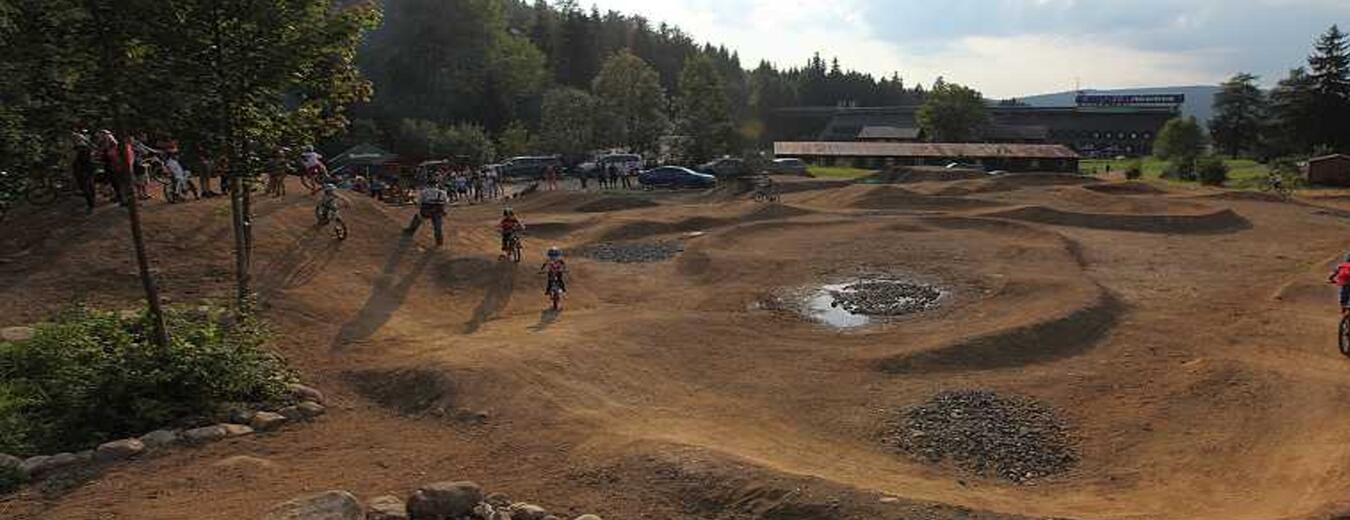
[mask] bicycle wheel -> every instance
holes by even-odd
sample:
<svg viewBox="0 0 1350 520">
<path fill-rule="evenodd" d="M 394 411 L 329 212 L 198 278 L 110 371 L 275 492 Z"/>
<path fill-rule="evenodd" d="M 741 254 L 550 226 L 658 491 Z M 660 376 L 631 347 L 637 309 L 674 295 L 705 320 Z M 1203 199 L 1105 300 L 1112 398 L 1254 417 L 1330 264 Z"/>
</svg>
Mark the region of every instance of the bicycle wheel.
<svg viewBox="0 0 1350 520">
<path fill-rule="evenodd" d="M 1338 344 L 1341 354 L 1350 358 L 1350 314 L 1341 319 L 1338 331 Z"/>
<path fill-rule="evenodd" d="M 348 229 L 344 222 L 339 216 L 333 219 L 334 224 L 333 231 L 334 238 L 340 241 L 346 239 L 348 235 Z"/>
<path fill-rule="evenodd" d="M 320 187 L 317 177 L 307 174 L 301 174 L 301 180 L 302 186 L 309 190 L 314 191 Z"/>
<path fill-rule="evenodd" d="M 35 206 L 45 206 L 53 203 L 58 199 L 58 194 L 54 186 L 48 182 L 31 184 L 25 192 L 25 200 Z"/>
<path fill-rule="evenodd" d="M 514 263 L 520 263 L 522 259 L 522 245 L 519 239 L 518 239 L 513 242 L 511 250 L 511 258 Z"/>
</svg>

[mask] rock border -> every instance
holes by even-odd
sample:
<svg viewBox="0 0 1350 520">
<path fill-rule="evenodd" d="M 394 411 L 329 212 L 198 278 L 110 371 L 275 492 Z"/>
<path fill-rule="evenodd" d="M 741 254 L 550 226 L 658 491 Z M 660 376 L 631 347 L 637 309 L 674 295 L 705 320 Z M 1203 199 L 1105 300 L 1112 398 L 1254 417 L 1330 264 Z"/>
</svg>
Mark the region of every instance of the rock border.
<svg viewBox="0 0 1350 520">
<path fill-rule="evenodd" d="M 392 495 L 376 496 L 362 504 L 353 493 L 339 489 L 305 495 L 277 504 L 262 516 L 260 520 L 300 520 L 310 518 L 332 520 L 564 520 L 539 505 L 523 502 L 513 502 L 507 495 L 500 493 L 486 494 L 478 484 L 468 481 L 442 481 L 422 485 L 404 500 Z M 598 515 L 582 513 L 573 520 L 603 520 Z"/>
<path fill-rule="evenodd" d="M 228 421 L 187 429 L 164 428 L 140 436 L 104 442 L 93 449 L 73 453 L 65 452 L 48 455 L 37 455 L 23 459 L 0 452 L 0 467 L 15 468 L 29 485 L 58 471 L 93 465 L 114 463 L 133 459 L 145 453 L 181 446 L 201 446 L 221 440 L 277 430 L 286 424 L 312 420 L 326 413 L 323 393 L 313 387 L 295 383 L 288 386 L 289 397 L 296 403 L 270 410 L 242 410 L 231 413 Z"/>
</svg>

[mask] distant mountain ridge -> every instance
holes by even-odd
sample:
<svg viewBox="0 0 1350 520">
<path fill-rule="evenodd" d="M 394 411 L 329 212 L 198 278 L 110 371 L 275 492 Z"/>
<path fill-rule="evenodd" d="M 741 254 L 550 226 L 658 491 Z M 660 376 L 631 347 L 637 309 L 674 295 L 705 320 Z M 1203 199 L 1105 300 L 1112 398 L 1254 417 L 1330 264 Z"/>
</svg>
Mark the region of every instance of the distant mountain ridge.
<svg viewBox="0 0 1350 520">
<path fill-rule="evenodd" d="M 1094 94 L 1123 95 L 1139 94 L 1143 95 L 1162 94 L 1184 94 L 1186 99 L 1182 107 L 1183 115 L 1196 117 L 1202 124 L 1206 124 L 1213 114 L 1212 105 L 1215 94 L 1220 90 L 1218 86 L 1181 86 L 1177 87 L 1156 87 L 1100 90 L 1084 89 L 1083 93 Z M 1037 107 L 1074 106 L 1077 91 L 1067 91 L 1058 93 L 1046 94 L 1017 98 L 1018 101 Z"/>
</svg>

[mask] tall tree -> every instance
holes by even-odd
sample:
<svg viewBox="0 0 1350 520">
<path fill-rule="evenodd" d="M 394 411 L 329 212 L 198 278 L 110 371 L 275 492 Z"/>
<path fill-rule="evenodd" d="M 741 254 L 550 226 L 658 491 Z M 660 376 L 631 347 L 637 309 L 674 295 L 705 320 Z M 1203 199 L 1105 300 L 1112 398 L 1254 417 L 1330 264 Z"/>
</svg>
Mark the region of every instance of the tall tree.
<svg viewBox="0 0 1350 520">
<path fill-rule="evenodd" d="M 670 123 L 665 113 L 667 101 L 660 84 L 659 73 L 642 59 L 627 51 L 620 51 L 607 60 L 593 82 L 592 90 L 599 104 L 599 117 L 597 129 L 599 143 L 604 146 L 620 146 L 636 152 L 651 152 L 656 151 L 659 139 L 666 131 Z"/>
<path fill-rule="evenodd" d="M 940 142 L 966 142 L 975 138 L 988 121 L 987 107 L 982 96 L 978 91 L 958 84 L 945 82 L 941 78 L 935 83 L 917 112 L 916 116 L 918 124 L 930 140 Z"/>
<path fill-rule="evenodd" d="M 1334 25 L 1319 38 L 1314 48 L 1314 53 L 1307 59 L 1315 97 L 1315 106 L 1319 117 L 1313 144 L 1344 150 L 1350 149 L 1350 74 L 1350 42 L 1338 26 Z"/>
<path fill-rule="evenodd" d="M 1209 123 L 1210 133 L 1215 144 L 1233 157 L 1245 152 L 1253 152 L 1257 149 L 1268 110 L 1266 97 L 1257 84 L 1259 77 L 1246 73 L 1239 73 L 1223 83 L 1213 102 L 1214 116 Z"/>
<path fill-rule="evenodd" d="M 1267 149 L 1266 154 L 1270 156 L 1279 156 L 1304 154 L 1311 150 L 1312 144 L 1316 139 L 1317 127 L 1321 116 L 1317 111 L 1314 79 L 1302 67 L 1291 70 L 1288 76 L 1280 81 L 1270 94 L 1271 122 L 1266 128 L 1263 143 Z"/>
<path fill-rule="evenodd" d="M 249 182 L 260 173 L 282 144 L 308 143 L 346 128 L 345 109 L 349 104 L 369 98 L 370 86 L 355 67 L 355 53 L 365 31 L 378 23 L 380 13 L 373 3 L 361 3 L 335 9 L 328 0 L 291 0 L 283 2 L 244 3 L 209 0 L 184 0 L 164 5 L 162 19 L 166 25 L 153 33 L 174 73 L 175 87 L 164 96 L 184 100 L 180 129 L 200 141 L 219 145 L 215 152 L 232 180 L 232 205 L 235 228 L 237 299 L 241 311 L 250 311 L 253 292 L 251 285 L 252 221 Z"/>
<path fill-rule="evenodd" d="M 584 91 L 568 87 L 560 87 L 549 91 L 544 96 L 542 108 L 542 120 L 538 136 L 539 147 L 565 154 L 585 154 L 594 148 L 594 119 L 597 103 L 593 97 Z"/>
<path fill-rule="evenodd" d="M 1191 116 L 1186 118 L 1177 117 L 1167 122 L 1157 135 L 1154 146 L 1154 155 L 1161 159 L 1177 161 L 1177 160 L 1193 162 L 1195 158 L 1203 154 L 1206 144 L 1205 133 L 1195 118 Z"/>
<path fill-rule="evenodd" d="M 729 152 L 734 130 L 729 104 L 722 80 L 711 60 L 705 56 L 695 56 L 687 61 L 680 77 L 679 94 L 676 101 L 679 134 L 687 140 L 683 154 L 690 162 L 701 162 Z"/>
</svg>

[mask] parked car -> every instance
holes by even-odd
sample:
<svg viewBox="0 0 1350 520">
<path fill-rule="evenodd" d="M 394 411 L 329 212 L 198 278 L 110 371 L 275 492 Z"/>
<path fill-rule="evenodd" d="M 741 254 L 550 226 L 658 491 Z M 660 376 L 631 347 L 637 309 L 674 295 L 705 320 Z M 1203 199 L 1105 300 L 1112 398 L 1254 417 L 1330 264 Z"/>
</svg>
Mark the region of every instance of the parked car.
<svg viewBox="0 0 1350 520">
<path fill-rule="evenodd" d="M 635 154 L 607 154 L 596 157 L 595 160 L 582 163 L 577 168 L 577 173 L 590 174 L 593 176 L 598 173 L 607 169 L 612 165 L 618 167 L 621 171 L 625 171 L 629 169 L 641 169 L 644 163 L 641 155 Z"/>
<path fill-rule="evenodd" d="M 717 182 L 716 177 L 708 174 L 693 171 L 687 168 L 676 166 L 664 166 L 641 172 L 638 177 L 639 183 L 646 187 L 698 188 L 709 188 L 715 186 Z"/>
<path fill-rule="evenodd" d="M 973 163 L 951 162 L 945 166 L 945 169 L 964 169 L 981 170 L 982 168 L 980 165 Z"/>
<path fill-rule="evenodd" d="M 560 174 L 564 171 L 564 164 L 558 156 L 542 156 L 540 157 L 517 157 L 506 160 L 499 166 L 499 173 L 505 178 L 518 178 L 541 179 L 545 176 L 546 170 L 550 167 L 557 168 Z"/>
<path fill-rule="evenodd" d="M 792 158 L 782 158 L 773 160 L 769 167 L 770 173 L 785 175 L 806 175 L 808 172 L 808 165 L 800 159 Z"/>
<path fill-rule="evenodd" d="M 700 172 L 722 178 L 727 178 L 751 175 L 755 173 L 750 171 L 744 160 L 737 158 L 722 158 L 700 165 L 697 170 Z"/>
</svg>

